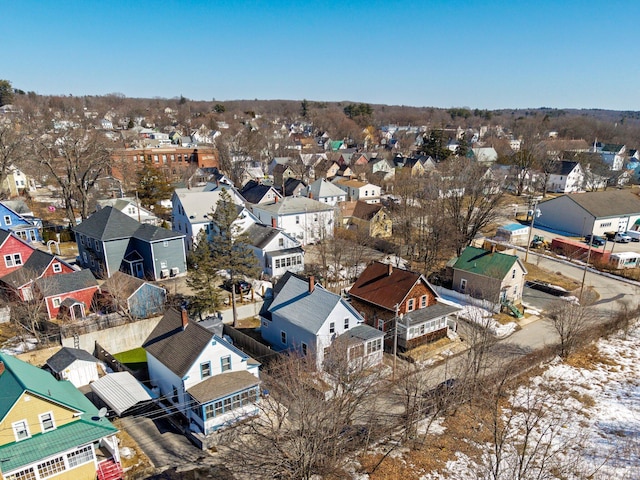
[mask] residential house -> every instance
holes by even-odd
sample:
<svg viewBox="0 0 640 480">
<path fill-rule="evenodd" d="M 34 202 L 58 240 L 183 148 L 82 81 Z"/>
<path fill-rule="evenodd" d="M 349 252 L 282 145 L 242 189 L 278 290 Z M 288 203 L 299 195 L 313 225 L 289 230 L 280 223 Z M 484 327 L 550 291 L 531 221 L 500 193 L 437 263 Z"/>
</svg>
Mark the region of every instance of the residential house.
<svg viewBox="0 0 640 480">
<path fill-rule="evenodd" d="M 164 311 L 167 293 L 165 289 L 120 271 L 116 272 L 101 285 L 100 290 L 100 307 L 108 311 L 120 312 L 135 318 L 148 318 L 160 314 Z"/>
<path fill-rule="evenodd" d="M 371 171 L 374 176 L 382 181 L 391 181 L 395 176 L 395 166 L 393 162 L 385 158 L 372 158 L 369 165 Z"/>
<path fill-rule="evenodd" d="M 12 232 L 27 242 L 41 242 L 42 238 L 40 234 L 39 227 L 34 221 L 18 213 L 8 206 L 8 203 L 0 202 L 0 229 L 3 230 Z"/>
<path fill-rule="evenodd" d="M 596 141 L 595 151 L 601 155 L 602 159 L 614 172 L 622 169 L 624 164 L 626 149 L 626 145 L 610 144 L 601 144 Z"/>
<path fill-rule="evenodd" d="M 208 184 L 202 187 L 194 188 L 181 188 L 174 191 L 172 198 L 172 231 L 185 235 L 186 246 L 187 250 L 192 250 L 201 231 L 207 230 L 211 220 L 211 216 L 217 207 L 222 191 L 226 191 L 235 205 L 244 206 L 244 200 L 234 187 L 223 184 Z"/>
<path fill-rule="evenodd" d="M 306 184 L 300 180 L 295 178 L 288 178 L 285 182 L 284 189 L 284 193 L 283 191 L 284 196 L 301 196 L 306 188 Z"/>
<path fill-rule="evenodd" d="M 7 192 L 8 197 L 12 198 L 21 195 L 27 191 L 34 190 L 34 182 L 29 179 L 26 174 L 11 164 L 7 169 L 6 176 L 0 186 L 0 190 Z"/>
<path fill-rule="evenodd" d="M 116 209 L 108 206 L 99 210 L 74 228 L 78 250 L 78 261 L 82 267 L 91 269 L 99 278 L 107 278 L 119 270 L 139 278 L 154 280 L 185 275 L 186 269 L 185 234 L 146 224 L 142 224 Z"/>
<path fill-rule="evenodd" d="M 347 195 L 347 199 L 351 201 L 355 201 L 359 200 L 368 203 L 380 203 L 381 188 L 379 186 L 357 180 L 335 179 L 332 183 L 344 191 Z"/>
<path fill-rule="evenodd" d="M 281 199 L 282 196 L 273 186 L 264 184 L 254 181 L 248 181 L 239 192 L 247 202 L 253 204 L 274 202 L 276 198 Z"/>
<path fill-rule="evenodd" d="M 542 227 L 575 236 L 583 236 L 587 234 L 601 235 L 609 231 L 640 230 L 640 198 L 635 190 L 627 190 L 609 189 L 605 191 L 579 193 L 570 195 L 564 195 L 538 203 L 537 208 L 540 213 L 535 222 L 536 226 Z"/>
<path fill-rule="evenodd" d="M 68 318 L 73 321 L 84 318 L 91 309 L 95 296 L 98 291 L 98 284 L 91 271 L 86 269 L 70 273 L 55 275 L 41 278 L 35 281 L 35 289 L 44 299 L 49 319 L 60 318 Z"/>
<path fill-rule="evenodd" d="M 109 206 L 120 211 L 135 220 L 141 223 L 160 226 L 162 223 L 162 219 L 158 218 L 154 213 L 140 206 L 139 202 L 134 197 L 122 197 L 124 198 L 106 199 L 98 200 L 96 206 L 96 210 L 99 210 L 107 206 Z"/>
<path fill-rule="evenodd" d="M 67 347 L 63 347 L 56 353 L 46 360 L 46 366 L 58 380 L 68 380 L 77 388 L 87 385 L 92 382 L 98 380 L 99 376 L 98 366 L 101 362 L 85 350 Z"/>
<path fill-rule="evenodd" d="M 379 262 L 373 262 L 363 271 L 349 291 L 349 295 L 353 308 L 360 312 L 367 324 L 383 331 L 393 331 L 397 324 L 397 346 L 403 351 L 409 350 L 419 345 L 445 337 L 450 326 L 455 324 L 454 316 L 460 309 L 441 302 L 438 294 L 422 274 Z"/>
<path fill-rule="evenodd" d="M 340 295 L 330 292 L 315 282 L 315 277 L 303 278 L 288 271 L 274 287 L 274 296 L 270 304 L 264 306 L 261 315 L 261 337 L 276 350 L 287 350 L 296 351 L 303 355 L 313 355 L 317 368 L 321 369 L 329 347 L 344 334 L 350 339 L 349 333 L 357 328 L 358 342 L 351 344 L 348 352 L 349 360 L 361 359 L 368 365 L 379 365 L 382 361 L 384 333 L 363 325 L 363 317 Z"/>
<path fill-rule="evenodd" d="M 0 436 L 0 477 L 7 480 L 54 478 L 64 480 L 113 480 L 123 478 L 115 427 L 98 410 L 89 400 L 68 381 L 58 381 L 50 373 L 4 353 L 0 353 L 0 429 L 4 434 Z"/>
<path fill-rule="evenodd" d="M 497 151 L 492 147 L 472 147 L 471 150 L 471 155 L 473 159 L 478 162 L 483 163 L 494 163 L 497 161 L 498 157 Z"/>
<path fill-rule="evenodd" d="M 302 242 L 302 245 L 311 244 L 333 236 L 335 213 L 334 207 L 306 197 L 286 197 L 279 201 L 267 204 L 259 204 L 252 207 L 253 212 L 260 222 L 282 230 Z"/>
<path fill-rule="evenodd" d="M 506 303 L 517 304 L 521 303 L 527 269 L 517 255 L 511 255 L 496 251 L 494 244 L 490 250 L 468 246 L 461 254 L 453 265 L 453 289 L 459 292 L 487 300 L 496 304 L 502 304 Z"/>
<path fill-rule="evenodd" d="M 281 188 L 289 178 L 297 178 L 297 176 L 292 168 L 287 164 L 276 164 L 273 170 L 273 181 L 275 185 Z"/>
<path fill-rule="evenodd" d="M 305 263 L 304 258 L 305 254 L 300 241 L 280 229 L 258 223 L 250 226 L 243 232 L 249 240 L 249 247 L 251 247 L 261 266 L 263 274 L 272 277 L 278 278 L 288 271 L 295 272 L 303 272 Z"/>
<path fill-rule="evenodd" d="M 334 206 L 338 203 L 346 200 L 346 192 L 329 182 L 323 178 L 320 178 L 306 187 L 301 194 L 308 198 L 314 199 L 326 204 Z"/>
<path fill-rule="evenodd" d="M 24 263 L 19 268 L 15 268 L 9 273 L 0 278 L 0 283 L 5 290 L 11 297 L 19 299 L 23 301 L 28 301 L 33 299 L 32 285 L 35 280 L 54 275 L 70 273 L 76 271 L 73 267 L 61 259 L 49 253 L 39 250 L 33 250 Z"/>
<path fill-rule="evenodd" d="M 340 165 L 336 161 L 328 159 L 321 159 L 314 167 L 314 178 L 317 179 L 323 178 L 328 179 L 334 178 L 338 173 L 340 169 Z"/>
<path fill-rule="evenodd" d="M 0 229 L 0 254 L 4 261 L 0 261 L 0 278 L 21 268 L 33 253 L 35 250 L 31 245 L 21 238 L 9 231 Z"/>
<path fill-rule="evenodd" d="M 583 191 L 585 180 L 584 172 L 579 162 L 563 160 L 556 163 L 548 178 L 547 185 L 548 192 L 563 193 L 573 193 Z"/>
<path fill-rule="evenodd" d="M 374 238 L 388 238 L 392 236 L 392 222 L 390 214 L 381 203 L 371 204 L 361 201 L 340 202 L 340 216 L 342 224 L 345 228 L 366 232 L 367 235 Z"/>
<path fill-rule="evenodd" d="M 188 320 L 186 309 L 180 311 L 170 308 L 143 344 L 147 357 L 150 382 L 158 391 L 163 403 L 173 407 L 184 416 L 189 429 L 205 445 L 204 437 L 237 420 L 257 413 L 257 403 L 260 397 L 259 363 L 198 323 Z"/>
</svg>

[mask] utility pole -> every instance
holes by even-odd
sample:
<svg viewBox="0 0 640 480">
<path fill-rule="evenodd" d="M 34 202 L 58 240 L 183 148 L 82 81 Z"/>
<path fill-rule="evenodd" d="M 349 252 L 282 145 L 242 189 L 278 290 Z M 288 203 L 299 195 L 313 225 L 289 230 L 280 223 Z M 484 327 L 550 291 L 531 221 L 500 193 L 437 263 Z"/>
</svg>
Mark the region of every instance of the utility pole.
<svg viewBox="0 0 640 480">
<path fill-rule="evenodd" d="M 528 237 L 526 250 L 524 262 L 527 263 L 528 261 L 528 256 L 530 248 L 532 235 L 536 216 L 538 216 L 542 213 L 537 209 L 537 199 L 533 205 L 532 212 L 532 216 L 529 228 L 529 233 Z"/>
<path fill-rule="evenodd" d="M 397 357 L 397 349 L 398 327 L 398 311 L 399 305 L 397 304 L 395 305 L 394 328 L 394 333 L 393 356 L 393 363 L 392 380 L 395 380 L 396 367 Z"/>
<path fill-rule="evenodd" d="M 582 281 L 581 286 L 578 302 L 580 304 L 582 300 L 586 275 L 589 263 L 592 245 L 593 243 L 593 230 L 592 230 L 590 238 L 588 252 L 583 273 Z"/>
</svg>

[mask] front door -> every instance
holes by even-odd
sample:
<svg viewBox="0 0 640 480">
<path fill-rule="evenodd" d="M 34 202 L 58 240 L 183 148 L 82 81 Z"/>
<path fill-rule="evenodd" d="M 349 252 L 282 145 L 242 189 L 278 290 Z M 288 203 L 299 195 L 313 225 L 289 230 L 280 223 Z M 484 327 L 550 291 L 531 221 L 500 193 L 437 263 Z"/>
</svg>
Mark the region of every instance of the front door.
<svg viewBox="0 0 640 480">
<path fill-rule="evenodd" d="M 144 274 L 143 263 L 141 262 L 136 262 L 132 264 L 132 275 L 138 278 L 143 278 Z"/>
</svg>

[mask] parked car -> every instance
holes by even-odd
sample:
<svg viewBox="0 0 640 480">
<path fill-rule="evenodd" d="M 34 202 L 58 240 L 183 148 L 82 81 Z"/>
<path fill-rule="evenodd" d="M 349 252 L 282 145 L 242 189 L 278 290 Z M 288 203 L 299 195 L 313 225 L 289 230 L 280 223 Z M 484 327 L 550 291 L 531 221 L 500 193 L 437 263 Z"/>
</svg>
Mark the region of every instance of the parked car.
<svg viewBox="0 0 640 480">
<path fill-rule="evenodd" d="M 614 237 L 614 241 L 620 243 L 627 243 L 631 242 L 632 238 L 630 236 L 623 232 L 617 232 Z"/>
<path fill-rule="evenodd" d="M 640 231 L 628 231 L 624 233 L 629 236 L 633 242 L 640 242 Z"/>
<path fill-rule="evenodd" d="M 585 243 L 590 244 L 594 246 L 602 246 L 606 245 L 606 239 L 602 237 L 595 235 L 591 235 L 589 234 L 585 236 Z"/>
<path fill-rule="evenodd" d="M 237 280 L 235 283 L 235 294 L 243 294 L 249 292 L 251 289 L 251 284 L 244 280 Z M 228 279 L 223 282 L 223 288 L 226 290 L 231 291 L 231 281 L 232 280 Z"/>
</svg>

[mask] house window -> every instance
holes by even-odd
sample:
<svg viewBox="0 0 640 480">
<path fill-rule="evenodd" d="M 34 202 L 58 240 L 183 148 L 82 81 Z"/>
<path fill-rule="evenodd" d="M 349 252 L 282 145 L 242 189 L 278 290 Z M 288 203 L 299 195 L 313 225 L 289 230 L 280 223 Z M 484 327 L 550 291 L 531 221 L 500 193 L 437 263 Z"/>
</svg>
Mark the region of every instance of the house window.
<svg viewBox="0 0 640 480">
<path fill-rule="evenodd" d="M 291 257 L 287 257 L 286 260 L 286 265 L 287 267 L 291 266 Z"/>
<path fill-rule="evenodd" d="M 6 267 L 13 267 L 22 265 L 22 261 L 20 252 L 16 254 L 4 255 L 5 263 Z"/>
<path fill-rule="evenodd" d="M 407 303 L 407 311 L 413 311 L 415 307 L 415 301 L 412 297 L 412 299 L 409 299 Z"/>
<path fill-rule="evenodd" d="M 11 219 L 11 217 L 7 215 L 4 216 L 4 221 L 5 225 L 10 225 L 12 224 Z"/>
<path fill-rule="evenodd" d="M 211 376 L 211 366 L 210 362 L 207 362 L 200 364 L 201 378 L 202 380 Z"/>
<path fill-rule="evenodd" d="M 163 242 L 163 247 L 166 247 L 164 248 L 168 247 L 169 242 L 166 240 L 164 241 Z"/>
<path fill-rule="evenodd" d="M 344 321 L 344 329 L 347 330 L 349 329 L 349 318 L 345 318 Z"/>
<path fill-rule="evenodd" d="M 73 468 L 82 464 L 87 463 L 93 461 L 94 457 L 92 447 L 93 446 L 89 445 L 84 447 L 80 448 L 73 452 L 71 452 L 67 455 L 67 459 L 69 466 L 69 468 Z"/>
<path fill-rule="evenodd" d="M 467 284 L 467 280 L 465 279 L 461 279 L 460 282 L 460 290 L 461 292 L 465 292 Z"/>
<path fill-rule="evenodd" d="M 282 238 L 280 238 L 278 242 L 279 247 L 283 247 L 284 245 L 284 239 Z"/>
<path fill-rule="evenodd" d="M 61 264 L 59 263 L 54 263 L 53 266 L 53 272 L 56 273 L 60 273 L 62 270 Z"/>
<path fill-rule="evenodd" d="M 162 160 L 165 165 L 167 162 L 167 155 L 165 154 L 162 155 Z"/>
<path fill-rule="evenodd" d="M 380 351 L 382 348 L 382 340 L 383 339 L 380 338 L 367 342 L 366 350 L 366 354 L 368 355 L 375 352 Z"/>
<path fill-rule="evenodd" d="M 516 269 L 513 269 L 512 274 L 512 279 L 515 279 L 516 277 Z"/>
<path fill-rule="evenodd" d="M 159 163 L 159 156 L 157 155 L 153 155 L 153 159 L 155 163 Z"/>
<path fill-rule="evenodd" d="M 297 214 L 295 218 L 295 223 L 298 224 L 300 224 L 300 218 Z"/>
<path fill-rule="evenodd" d="M 48 413 L 40 414 L 39 416 L 41 427 L 43 433 L 55 429 L 55 426 L 52 412 L 46 412 Z"/>
<path fill-rule="evenodd" d="M 331 334 L 335 333 L 335 322 L 331 322 L 329 326 L 329 333 Z"/>
<path fill-rule="evenodd" d="M 224 372 L 230 370 L 231 370 L 231 355 L 227 355 L 229 356 L 221 357 L 221 371 Z"/>
<path fill-rule="evenodd" d="M 128 214 L 130 215 L 134 215 L 135 213 L 135 208 L 133 206 L 129 206 L 127 210 Z"/>
<path fill-rule="evenodd" d="M 13 474 L 9 475 L 4 475 L 6 480 L 37 480 L 34 467 L 29 467 L 19 471 Z"/>
<path fill-rule="evenodd" d="M 56 297 L 52 299 L 52 303 L 54 308 L 56 308 L 60 307 L 61 303 L 61 299 L 60 297 Z"/>
<path fill-rule="evenodd" d="M 166 269 L 167 267 L 167 262 L 165 261 L 161 261 L 160 266 L 161 269 Z"/>
<path fill-rule="evenodd" d="M 384 320 L 382 319 L 378 319 L 377 322 L 377 326 L 378 330 L 383 331 L 384 331 Z"/>
<path fill-rule="evenodd" d="M 85 246 L 85 239 L 84 235 L 80 234 L 79 237 L 80 237 L 80 241 L 81 245 Z"/>
<path fill-rule="evenodd" d="M 37 465 L 38 473 L 41 478 L 45 478 L 65 471 L 64 457 L 61 456 L 56 458 L 51 459 Z"/>
<path fill-rule="evenodd" d="M 16 440 L 17 441 L 23 440 L 31 437 L 28 429 L 28 425 L 25 419 L 12 424 L 13 429 Z"/>
<path fill-rule="evenodd" d="M 306 356 L 308 352 L 308 347 L 306 343 L 302 342 L 301 347 L 302 345 L 302 352 L 304 356 Z"/>
<path fill-rule="evenodd" d="M 425 308 L 427 305 L 427 295 L 422 295 L 420 299 L 420 308 Z"/>
<path fill-rule="evenodd" d="M 97 239 L 96 241 L 95 239 L 95 248 L 96 252 L 100 252 L 101 251 L 100 248 L 100 244 Z"/>
<path fill-rule="evenodd" d="M 349 359 L 353 359 L 360 358 L 364 356 L 365 346 L 364 344 L 360 344 L 354 346 L 349 349 Z"/>
<path fill-rule="evenodd" d="M 281 331 L 281 343 L 286 345 L 287 343 L 287 335 L 285 331 Z"/>
<path fill-rule="evenodd" d="M 280 259 L 276 259 L 275 262 L 275 266 L 276 268 L 280 268 L 281 264 L 281 260 Z"/>
<path fill-rule="evenodd" d="M 178 401 L 178 391 L 176 387 L 174 386 L 173 385 L 172 392 L 172 401 L 173 403 L 177 403 Z"/>
</svg>

